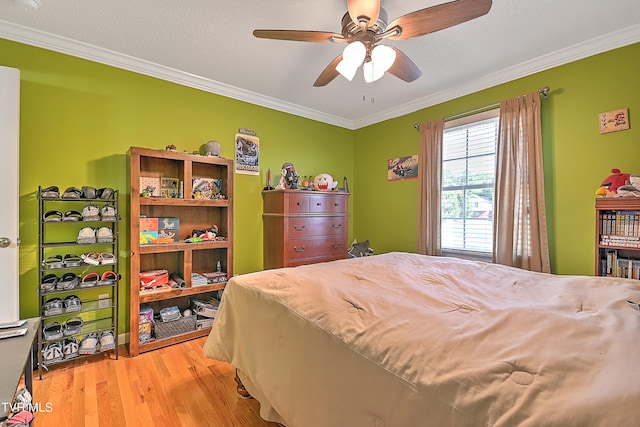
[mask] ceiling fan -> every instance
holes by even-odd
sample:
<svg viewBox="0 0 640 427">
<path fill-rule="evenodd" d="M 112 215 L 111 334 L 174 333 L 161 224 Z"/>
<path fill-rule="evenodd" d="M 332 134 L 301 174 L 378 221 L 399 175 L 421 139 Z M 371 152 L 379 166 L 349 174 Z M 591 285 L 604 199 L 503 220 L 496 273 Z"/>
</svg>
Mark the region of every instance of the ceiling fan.
<svg viewBox="0 0 640 427">
<path fill-rule="evenodd" d="M 253 31 L 254 37 L 271 39 L 312 42 L 343 42 L 348 43 L 342 54 L 335 58 L 322 72 L 314 83 L 316 87 L 325 86 L 340 74 L 349 80 L 353 78 L 359 66 L 363 65 L 365 82 L 375 81 L 387 72 L 407 82 L 411 82 L 420 77 L 422 73 L 409 57 L 397 48 L 378 44 L 382 40 L 404 40 L 438 31 L 487 14 L 492 6 L 492 0 L 457 0 L 412 12 L 388 23 L 387 13 L 380 5 L 380 0 L 347 0 L 348 11 L 342 19 L 342 29 L 340 34 L 330 32 L 298 30 L 270 30 L 258 29 Z"/>
</svg>

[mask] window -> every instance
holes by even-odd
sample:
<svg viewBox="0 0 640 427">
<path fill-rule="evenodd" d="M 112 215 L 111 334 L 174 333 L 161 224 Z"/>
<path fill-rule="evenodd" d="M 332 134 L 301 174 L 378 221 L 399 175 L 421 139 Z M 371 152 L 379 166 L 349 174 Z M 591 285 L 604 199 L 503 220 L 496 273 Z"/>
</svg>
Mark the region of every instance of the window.
<svg viewBox="0 0 640 427">
<path fill-rule="evenodd" d="M 441 248 L 443 254 L 461 256 L 467 258 L 491 259 L 493 249 L 493 215 L 496 169 L 496 151 L 499 121 L 499 108 L 489 111 L 446 122 L 443 136 L 442 157 L 441 222 Z"/>
</svg>

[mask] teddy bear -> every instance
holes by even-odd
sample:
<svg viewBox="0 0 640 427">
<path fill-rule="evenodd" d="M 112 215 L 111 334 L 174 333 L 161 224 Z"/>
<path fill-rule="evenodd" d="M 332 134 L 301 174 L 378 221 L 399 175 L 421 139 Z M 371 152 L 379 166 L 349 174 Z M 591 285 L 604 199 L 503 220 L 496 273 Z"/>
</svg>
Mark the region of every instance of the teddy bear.
<svg viewBox="0 0 640 427">
<path fill-rule="evenodd" d="M 619 187 L 626 185 L 630 177 L 630 173 L 622 173 L 619 169 L 615 168 L 610 171 L 613 173 L 603 180 L 601 185 L 596 191 L 596 195 L 603 197 L 617 197 Z"/>
</svg>

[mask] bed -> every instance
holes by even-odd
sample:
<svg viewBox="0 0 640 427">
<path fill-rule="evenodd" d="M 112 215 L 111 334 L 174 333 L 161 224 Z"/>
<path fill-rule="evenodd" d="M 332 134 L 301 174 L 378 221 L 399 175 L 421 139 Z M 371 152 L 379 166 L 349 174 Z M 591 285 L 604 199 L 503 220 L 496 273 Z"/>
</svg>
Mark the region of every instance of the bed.
<svg viewBox="0 0 640 427">
<path fill-rule="evenodd" d="M 640 426 L 640 312 L 634 302 L 640 302 L 640 282 L 635 280 L 536 273 L 494 264 L 397 252 L 260 272 L 233 277 L 227 285 L 214 326 L 204 345 L 205 356 L 232 364 L 249 393 L 260 402 L 261 417 L 290 427 L 339 426 L 405 427 L 412 426 Z"/>
</svg>

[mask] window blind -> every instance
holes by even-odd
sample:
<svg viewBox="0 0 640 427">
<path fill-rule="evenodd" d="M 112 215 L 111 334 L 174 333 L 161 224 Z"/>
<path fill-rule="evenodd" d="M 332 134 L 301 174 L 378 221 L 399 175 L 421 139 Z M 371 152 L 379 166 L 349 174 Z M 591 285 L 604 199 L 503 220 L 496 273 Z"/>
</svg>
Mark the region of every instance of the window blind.
<svg viewBox="0 0 640 427">
<path fill-rule="evenodd" d="M 443 142 L 441 205 L 441 248 L 446 249 L 491 253 L 493 246 L 493 206 L 495 187 L 496 163 L 496 149 L 499 123 L 498 112 L 493 112 L 488 119 L 486 113 L 481 113 L 481 117 L 474 121 L 472 117 L 467 117 L 462 124 L 450 126 L 444 131 Z"/>
</svg>

